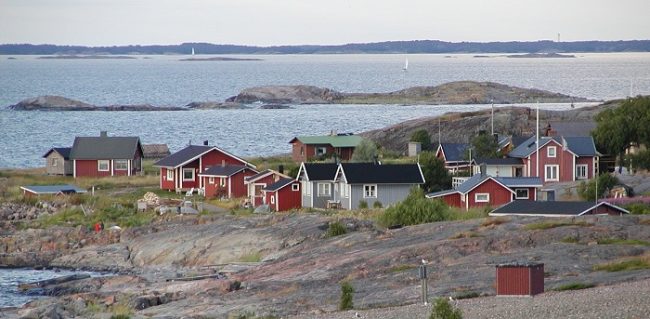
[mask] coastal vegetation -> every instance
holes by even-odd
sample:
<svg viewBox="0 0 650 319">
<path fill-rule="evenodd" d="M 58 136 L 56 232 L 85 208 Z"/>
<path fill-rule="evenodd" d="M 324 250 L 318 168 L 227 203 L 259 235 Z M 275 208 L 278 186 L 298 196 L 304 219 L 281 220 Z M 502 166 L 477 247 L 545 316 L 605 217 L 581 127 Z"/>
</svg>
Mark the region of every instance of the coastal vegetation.
<svg viewBox="0 0 650 319">
<path fill-rule="evenodd" d="M 422 187 L 426 192 L 432 192 L 450 189 L 452 182 L 452 178 L 445 166 L 443 161 L 437 158 L 434 152 L 426 151 L 419 154 L 418 159 L 425 181 Z"/>
<path fill-rule="evenodd" d="M 419 142 L 421 146 L 421 150 L 424 151 L 432 151 L 432 144 L 430 136 L 428 132 L 424 129 L 417 129 L 411 136 L 410 141 L 413 142 Z"/>
<path fill-rule="evenodd" d="M 583 181 L 578 185 L 577 192 L 580 197 L 584 200 L 590 201 L 594 201 L 598 198 L 603 198 L 604 195 L 616 185 L 619 184 L 618 178 L 608 173 L 604 173 L 599 175 L 597 179 L 592 179 L 587 182 Z"/>
<path fill-rule="evenodd" d="M 628 258 L 622 260 L 601 264 L 595 265 L 593 268 L 594 271 L 599 271 L 614 272 L 627 271 L 647 269 L 650 269 L 650 255 L 646 255 L 644 256 Z"/>
<path fill-rule="evenodd" d="M 340 299 L 339 310 L 348 310 L 353 309 L 354 305 L 353 306 L 353 301 L 354 287 L 348 282 L 342 282 L 341 285 L 341 295 Z"/>
<path fill-rule="evenodd" d="M 574 283 L 570 283 L 559 286 L 553 289 L 555 291 L 580 290 L 583 289 L 591 288 L 595 287 L 595 284 L 591 283 L 572 282 Z"/>
<path fill-rule="evenodd" d="M 448 212 L 448 207 L 442 201 L 431 200 L 424 197 L 424 191 L 420 188 L 414 187 L 409 194 L 406 199 L 386 209 L 384 213 L 379 218 L 379 223 L 383 226 L 388 227 L 398 225 L 407 226 L 446 220 Z"/>
<path fill-rule="evenodd" d="M 450 304 L 448 300 L 444 298 L 437 298 L 434 302 L 433 310 L 428 319 L 463 319 L 462 311 L 458 308 Z"/>
</svg>

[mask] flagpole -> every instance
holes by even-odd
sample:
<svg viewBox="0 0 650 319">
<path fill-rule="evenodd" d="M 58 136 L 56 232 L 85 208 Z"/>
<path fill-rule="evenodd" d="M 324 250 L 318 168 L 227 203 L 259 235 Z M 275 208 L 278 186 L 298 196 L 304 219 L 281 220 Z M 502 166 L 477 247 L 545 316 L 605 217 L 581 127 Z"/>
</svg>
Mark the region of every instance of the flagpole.
<svg viewBox="0 0 650 319">
<path fill-rule="evenodd" d="M 536 177 L 540 177 L 539 172 L 539 139 L 540 141 L 539 133 L 540 135 L 539 128 L 539 103 L 537 100 L 536 109 Z"/>
</svg>

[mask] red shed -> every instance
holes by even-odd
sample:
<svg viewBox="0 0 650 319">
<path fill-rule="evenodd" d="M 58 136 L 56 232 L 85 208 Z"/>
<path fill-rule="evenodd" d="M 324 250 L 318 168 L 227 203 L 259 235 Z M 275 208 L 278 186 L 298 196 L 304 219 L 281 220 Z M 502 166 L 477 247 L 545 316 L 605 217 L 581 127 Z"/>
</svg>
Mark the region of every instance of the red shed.
<svg viewBox="0 0 650 319">
<path fill-rule="evenodd" d="M 256 207 L 265 203 L 268 204 L 268 202 L 265 202 L 266 199 L 263 191 L 266 187 L 279 181 L 282 179 L 290 179 L 290 177 L 280 172 L 269 169 L 267 169 L 255 175 L 246 177 L 244 182 L 247 186 L 248 190 L 248 195 L 250 203 L 255 207 Z"/>
<path fill-rule="evenodd" d="M 209 168 L 199 175 L 205 188 L 205 197 L 232 198 L 247 197 L 247 188 L 244 182 L 246 177 L 254 175 L 258 173 L 257 171 L 247 166 L 239 165 L 217 165 Z"/>
<path fill-rule="evenodd" d="M 300 182 L 296 180 L 283 178 L 277 182 L 270 185 L 263 189 L 265 201 L 273 211 L 284 211 L 294 209 L 298 209 L 302 206 L 301 199 Z"/>
<path fill-rule="evenodd" d="M 510 263 L 508 264 L 501 264 L 496 266 L 496 291 L 497 295 L 524 296 L 533 296 L 544 292 L 544 263 Z"/>
</svg>

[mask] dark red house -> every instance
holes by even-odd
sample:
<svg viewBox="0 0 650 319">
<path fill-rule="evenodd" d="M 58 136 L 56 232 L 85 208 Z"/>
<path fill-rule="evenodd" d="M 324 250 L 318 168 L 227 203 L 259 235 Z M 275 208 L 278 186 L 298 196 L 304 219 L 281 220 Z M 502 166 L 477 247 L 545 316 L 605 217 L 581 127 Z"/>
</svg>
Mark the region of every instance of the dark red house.
<svg viewBox="0 0 650 319">
<path fill-rule="evenodd" d="M 447 205 L 466 209 L 489 206 L 492 207 L 498 207 L 516 200 L 535 201 L 536 197 L 537 189 L 544 186 L 539 178 L 494 177 L 476 174 L 455 189 L 426 194 L 426 198 L 438 198 L 443 200 Z"/>
<path fill-rule="evenodd" d="M 331 157 L 335 155 L 341 160 L 347 161 L 351 159 L 355 148 L 362 141 L 361 137 L 347 133 L 343 134 L 334 134 L 323 136 L 301 136 L 293 138 L 289 143 L 292 144 L 292 159 L 296 162 L 304 162 Z"/>
<path fill-rule="evenodd" d="M 129 176 L 136 175 L 142 172 L 142 161 L 143 151 L 142 146 L 138 137 L 119 137 L 107 136 L 106 132 L 102 131 L 99 137 L 76 137 L 70 151 L 69 158 L 72 163 L 72 171 L 74 177 L 98 177 L 121 176 Z"/>
<path fill-rule="evenodd" d="M 285 211 L 293 209 L 298 209 L 302 207 L 301 198 L 300 182 L 296 180 L 284 178 L 264 188 L 263 191 L 265 198 L 265 203 L 269 205 L 272 211 Z"/>
<path fill-rule="evenodd" d="M 203 196 L 210 198 L 238 198 L 247 196 L 247 187 L 244 182 L 245 178 L 256 174 L 259 172 L 249 166 L 239 165 L 217 165 L 206 169 L 203 173 L 199 173 L 205 191 Z"/>
<path fill-rule="evenodd" d="M 246 177 L 244 182 L 247 186 L 247 192 L 251 205 L 256 207 L 263 204 L 267 203 L 263 189 L 283 179 L 290 179 L 290 177 L 280 172 L 273 170 L 267 169 L 255 175 Z"/>
<path fill-rule="evenodd" d="M 194 188 L 203 190 L 204 182 L 199 176 L 211 167 L 233 165 L 255 168 L 255 166 L 242 159 L 223 150 L 215 146 L 201 145 L 189 145 L 183 149 L 164 158 L 153 165 L 160 168 L 160 188 L 172 191 L 182 191 Z"/>
</svg>

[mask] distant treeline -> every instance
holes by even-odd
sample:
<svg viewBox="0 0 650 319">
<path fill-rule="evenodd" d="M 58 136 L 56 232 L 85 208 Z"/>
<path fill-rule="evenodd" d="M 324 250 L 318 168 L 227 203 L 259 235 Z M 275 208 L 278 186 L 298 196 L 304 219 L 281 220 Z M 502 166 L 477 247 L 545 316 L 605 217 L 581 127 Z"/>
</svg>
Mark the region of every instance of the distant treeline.
<svg viewBox="0 0 650 319">
<path fill-rule="evenodd" d="M 11 55 L 96 54 L 146 54 L 150 55 L 167 54 L 190 54 L 193 48 L 196 54 L 303 54 L 354 53 L 529 53 L 552 52 L 646 52 L 650 51 L 650 40 L 608 41 L 587 41 L 565 42 L 544 41 L 528 42 L 489 42 L 485 43 L 475 42 L 446 42 L 434 40 L 416 40 L 412 41 L 396 41 L 335 45 L 311 45 L 271 46 L 267 47 L 202 43 L 185 43 L 178 45 L 140 45 L 118 46 L 102 46 L 98 47 L 55 45 L 43 44 L 38 45 L 28 44 L 0 44 L 0 54 Z"/>
</svg>

